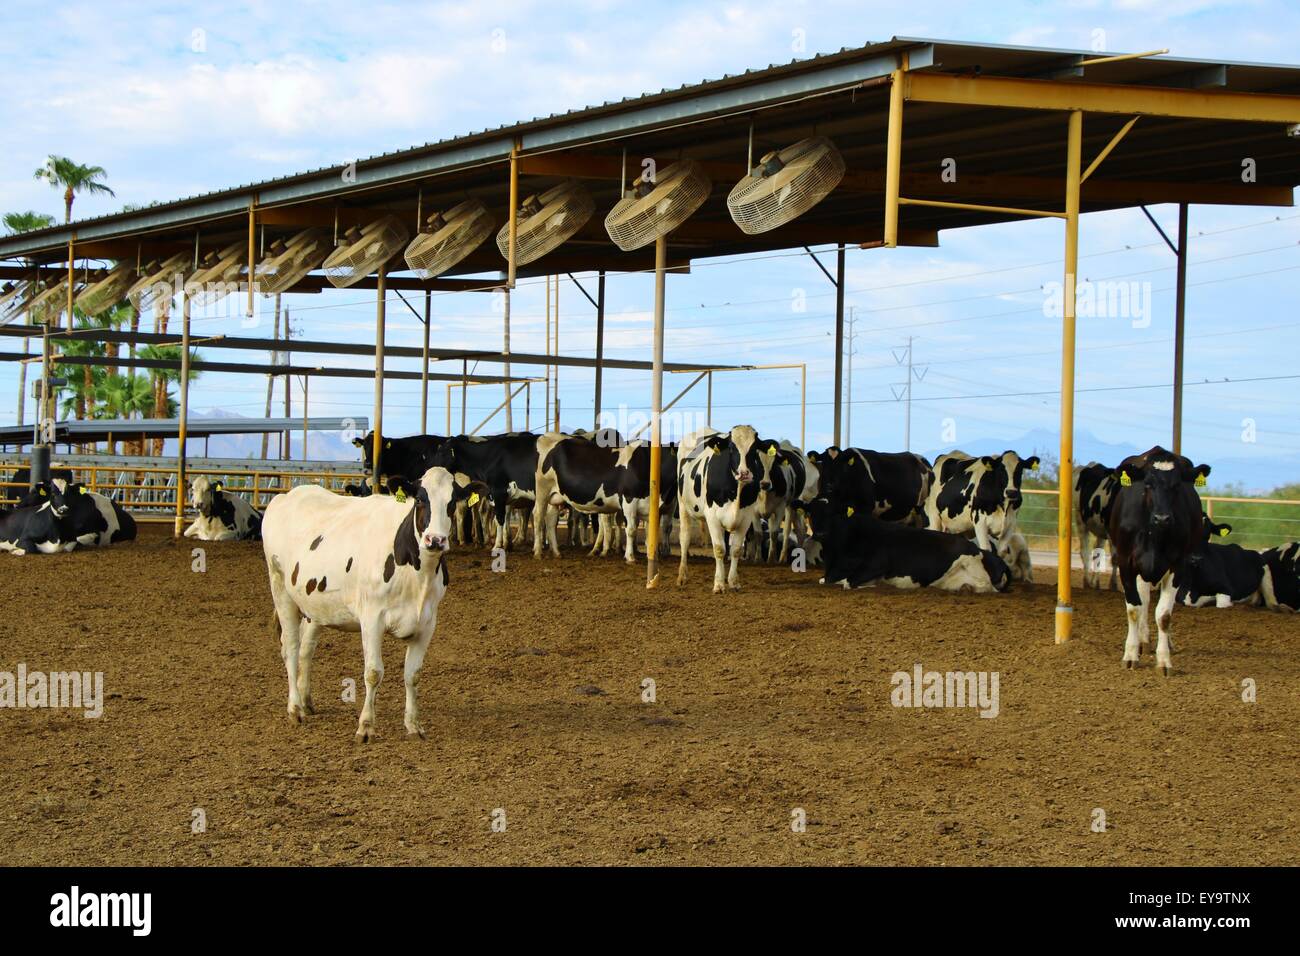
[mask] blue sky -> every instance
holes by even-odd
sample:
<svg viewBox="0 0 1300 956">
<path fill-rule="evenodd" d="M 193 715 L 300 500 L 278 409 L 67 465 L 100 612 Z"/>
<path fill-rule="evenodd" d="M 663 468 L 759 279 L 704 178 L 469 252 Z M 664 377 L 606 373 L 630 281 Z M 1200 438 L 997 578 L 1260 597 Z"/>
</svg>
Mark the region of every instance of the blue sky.
<svg viewBox="0 0 1300 956">
<path fill-rule="evenodd" d="M 900 35 L 1089 48 L 1100 29 L 1107 50 L 1170 48 L 1173 55 L 1277 62 L 1300 61 L 1300 10 L 1286 2 L 1200 2 L 1196 0 L 983 4 L 951 3 L 586 3 L 362 4 L 170 3 L 21 5 L 7 11 L 0 52 L 6 94 L 0 104 L 0 210 L 62 211 L 59 195 L 30 176 L 49 152 L 104 166 L 117 197 L 78 199 L 79 216 L 207 191 L 790 59 L 800 30 L 810 54 Z M 929 367 L 914 388 L 912 446 L 926 450 L 1057 430 L 1060 322 L 1043 314 L 1043 285 L 1060 279 L 1062 225 L 1043 220 L 944 233 L 940 249 L 850 251 L 846 299 L 855 314 L 853 442 L 883 450 L 903 447 L 903 409 L 889 387 L 903 379 L 892 351 L 914 336 L 916 362 Z M 1187 389 L 1185 448 L 1199 460 L 1300 457 L 1296 379 L 1300 339 L 1293 292 L 1300 269 L 1300 209 L 1193 207 L 1186 377 Z M 668 280 L 668 360 L 809 364 L 809 445 L 830 442 L 832 289 L 807 256 L 783 255 L 752 261 L 700 262 L 692 275 Z M 1150 291 L 1150 319 L 1089 317 L 1080 321 L 1077 422 L 1101 440 L 1143 446 L 1168 439 L 1170 390 L 1144 387 L 1172 382 L 1173 257 L 1139 211 L 1083 218 L 1080 278 L 1129 280 Z M 714 425 L 748 421 L 765 433 L 798 439 L 799 375 L 771 370 L 716 378 Z M 373 299 L 364 291 L 287 298 L 298 337 L 373 340 Z M 608 350 L 613 357 L 644 357 L 650 341 L 651 281 L 642 275 L 610 278 Z M 435 343 L 453 347 L 500 347 L 500 333 L 489 296 L 435 296 Z M 195 385 L 192 404 L 260 416 L 265 381 L 211 373 Z M 593 355 L 595 322 L 589 304 L 567 281 L 561 291 L 561 351 Z M 311 409 L 330 415 L 371 414 L 370 381 L 313 382 Z M 514 349 L 542 351 L 544 301 L 539 279 L 514 297 Z M 565 426 L 586 425 L 591 415 L 591 373 L 560 371 Z M 418 384 L 393 383 L 387 393 L 387 432 L 418 431 Z M 611 372 L 605 406 L 647 407 L 649 374 Z M 419 344 L 419 323 L 396 301 L 390 313 L 390 343 Z M 0 420 L 14 421 L 17 370 L 0 366 Z M 473 391 L 468 418 L 475 424 L 499 401 L 499 389 Z M 199 330 L 240 332 L 231 320 L 198 317 Z M 442 429 L 443 390 L 431 393 L 431 430 Z M 1177 211 L 1157 206 L 1154 214 L 1172 233 Z M 702 412 L 702 387 L 679 407 Z M 664 386 L 671 397 L 687 380 L 673 374 Z"/>
</svg>

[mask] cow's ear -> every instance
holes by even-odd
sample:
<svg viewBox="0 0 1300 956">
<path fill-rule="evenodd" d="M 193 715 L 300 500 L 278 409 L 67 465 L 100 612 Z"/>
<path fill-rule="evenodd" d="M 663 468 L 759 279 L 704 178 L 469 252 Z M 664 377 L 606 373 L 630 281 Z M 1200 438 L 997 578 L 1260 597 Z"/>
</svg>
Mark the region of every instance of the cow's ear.
<svg viewBox="0 0 1300 956">
<path fill-rule="evenodd" d="M 38 490 L 40 496 L 45 497 L 47 496 L 47 490 L 43 487 L 39 487 Z"/>
<path fill-rule="evenodd" d="M 1030 458 L 1025 460 L 1024 465 L 1027 470 L 1032 471 L 1038 470 L 1040 463 L 1040 458 L 1037 456 L 1031 456 Z"/>
<path fill-rule="evenodd" d="M 392 444 L 391 440 L 386 440 L 384 444 L 384 448 L 387 449 L 391 449 L 392 445 Z"/>
<path fill-rule="evenodd" d="M 1221 537 L 1227 537 L 1232 531 L 1232 526 L 1228 524 L 1214 525 L 1216 533 Z"/>
<path fill-rule="evenodd" d="M 1194 472 L 1194 483 L 1196 487 L 1205 487 L 1207 478 L 1211 471 L 1211 466 L 1207 464 L 1202 464 L 1195 467 Z"/>
<path fill-rule="evenodd" d="M 361 448 L 365 448 L 365 442 L 363 438 L 357 437 L 352 440 L 352 444 L 356 447 Z"/>
<path fill-rule="evenodd" d="M 1130 486 L 1136 481 L 1141 481 L 1144 476 L 1144 470 L 1139 466 L 1132 464 L 1126 464 L 1119 467 L 1118 472 L 1118 477 L 1120 485 L 1124 487 Z"/>
<path fill-rule="evenodd" d="M 224 487 L 223 482 L 218 481 L 213 485 L 213 489 L 218 492 L 223 491 Z"/>
</svg>

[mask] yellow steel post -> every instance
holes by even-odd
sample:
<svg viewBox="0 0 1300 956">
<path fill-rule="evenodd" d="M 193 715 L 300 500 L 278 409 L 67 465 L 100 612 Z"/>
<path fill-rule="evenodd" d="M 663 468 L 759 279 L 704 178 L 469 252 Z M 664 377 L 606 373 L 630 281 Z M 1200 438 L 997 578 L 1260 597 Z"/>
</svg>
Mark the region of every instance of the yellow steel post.
<svg viewBox="0 0 1300 956">
<path fill-rule="evenodd" d="M 658 559 L 660 508 L 661 429 L 664 339 L 665 293 L 665 275 L 667 252 L 667 236 L 658 236 L 655 246 L 654 327 L 653 346 L 652 405 L 648 519 L 645 545 L 647 560 L 647 588 L 656 588 L 658 583 Z"/>
<path fill-rule="evenodd" d="M 383 391 L 385 351 L 385 323 L 386 319 L 385 286 L 385 266 L 381 263 L 377 275 L 377 302 L 374 409 L 371 488 L 377 494 L 380 487 L 379 478 L 381 470 L 382 438 Z"/>
<path fill-rule="evenodd" d="M 431 290 L 426 289 L 425 294 L 423 341 L 421 379 L 421 434 L 428 434 L 428 389 L 431 313 Z"/>
<path fill-rule="evenodd" d="M 182 301 L 181 368 L 180 372 L 176 499 L 176 510 L 174 528 L 174 537 L 180 537 L 182 533 L 186 478 L 187 429 L 188 421 L 188 393 L 190 373 L 190 342 L 191 310 L 189 292 L 182 287 L 181 295 Z"/>
<path fill-rule="evenodd" d="M 893 71 L 891 81 L 887 132 L 885 193 L 884 246 L 891 248 L 896 247 L 898 242 L 899 194 L 900 190 L 903 125 L 904 86 L 907 62 L 905 57 L 898 70 Z"/>
<path fill-rule="evenodd" d="M 1072 497 L 1076 316 L 1076 289 L 1081 170 L 1082 112 L 1076 110 L 1069 113 L 1068 128 L 1066 180 L 1066 225 L 1064 267 L 1062 364 L 1058 492 L 1058 560 L 1057 603 L 1055 617 L 1055 641 L 1059 644 L 1070 639 L 1072 627 L 1071 585 L 1072 535 Z"/>
<path fill-rule="evenodd" d="M 508 287 L 513 289 L 516 281 L 517 210 L 518 202 L 518 142 L 513 145 L 510 156 L 508 231 Z"/>
<path fill-rule="evenodd" d="M 66 300 L 67 329 L 71 331 L 74 327 L 73 309 L 74 305 L 74 249 L 74 239 L 70 238 L 68 245 L 68 270 Z"/>
</svg>

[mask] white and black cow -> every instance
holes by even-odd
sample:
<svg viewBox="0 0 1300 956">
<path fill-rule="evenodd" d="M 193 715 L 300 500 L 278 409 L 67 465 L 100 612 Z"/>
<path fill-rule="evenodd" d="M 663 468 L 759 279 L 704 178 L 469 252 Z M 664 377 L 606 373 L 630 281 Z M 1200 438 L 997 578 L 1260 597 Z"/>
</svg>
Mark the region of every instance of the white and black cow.
<svg viewBox="0 0 1300 956">
<path fill-rule="evenodd" d="M 807 542 L 802 515 L 804 506 L 821 495 L 821 471 L 816 453 L 804 453 L 787 440 L 781 440 L 779 462 L 786 474 L 789 486 L 788 501 L 781 530 L 782 542 L 778 560 L 783 564 L 788 562 L 791 541 L 807 552 Z"/>
<path fill-rule="evenodd" d="M 924 525 L 924 511 L 934 478 L 934 470 L 924 457 L 910 452 L 886 453 L 856 448 L 843 449 L 828 448 L 819 459 L 821 471 L 821 490 L 824 495 L 845 501 L 858 509 L 868 509 L 881 520 L 900 521 L 916 525 Z"/>
<path fill-rule="evenodd" d="M 1123 662 L 1127 668 L 1137 665 L 1141 649 L 1149 642 L 1149 609 L 1152 587 L 1160 591 L 1155 610 L 1158 633 L 1156 662 L 1167 677 L 1172 671 L 1172 644 L 1170 623 L 1178 592 L 1174 582 L 1203 539 L 1203 510 L 1195 486 L 1203 483 L 1210 472 L 1210 465 L 1193 466 L 1190 460 L 1157 446 L 1142 454 L 1127 458 L 1115 471 L 1120 485 L 1112 510 L 1109 531 L 1125 596 L 1128 626 Z"/>
<path fill-rule="evenodd" d="M 508 509 L 532 511 L 534 505 L 537 462 L 537 435 L 530 432 L 513 432 L 491 436 L 458 436 L 445 440 L 434 456 L 434 465 L 462 474 L 485 485 L 492 502 L 496 525 L 494 548 L 508 549 L 511 544 L 508 521 Z"/>
<path fill-rule="evenodd" d="M 1261 584 L 1261 595 L 1266 606 L 1272 609 L 1295 612 L 1300 610 L 1300 542 L 1290 542 L 1279 547 L 1266 550 L 1262 554 L 1265 566 Z"/>
<path fill-rule="evenodd" d="M 780 449 L 776 441 L 761 439 L 751 426 L 741 424 L 722 434 L 707 428 L 687 436 L 678 448 L 677 492 L 679 508 L 681 556 L 677 584 L 685 584 L 693 520 L 703 518 L 709 532 L 715 564 L 714 593 L 740 589 L 738 564 L 748 531 L 757 519 L 759 493 L 771 490 Z M 728 540 L 730 545 L 730 569 L 724 567 Z"/>
<path fill-rule="evenodd" d="M 1115 469 L 1095 462 L 1074 469 L 1073 482 L 1074 516 L 1078 525 L 1079 548 L 1083 569 L 1083 587 L 1101 588 L 1099 570 L 1102 542 L 1109 543 L 1109 520 L 1116 494 L 1120 486 Z M 1112 548 L 1109 590 L 1116 590 L 1118 577 Z"/>
<path fill-rule="evenodd" d="M 926 524 L 932 529 L 973 536 L 982 551 L 994 548 L 993 540 L 1013 531 L 1022 499 L 1021 484 L 1024 471 L 1037 469 L 1040 460 L 1035 456 L 1024 459 L 1011 450 L 997 456 L 975 457 L 957 451 L 937 457 L 933 467 L 934 479 L 925 504 Z"/>
<path fill-rule="evenodd" d="M 60 528 L 60 519 L 68 512 L 61 491 L 51 483 L 41 483 L 31 493 L 34 503 L 22 503 L 11 509 L 0 509 L 0 550 L 21 556 L 34 553 L 50 554 L 65 550 Z"/>
<path fill-rule="evenodd" d="M 842 499 L 818 498 L 806 506 L 817 540 L 821 542 L 825 572 L 821 583 L 840 584 L 846 588 L 864 587 L 882 582 L 901 588 L 929 587 L 966 593 L 993 593 L 1007 590 L 1011 571 L 993 551 L 983 551 L 964 536 L 878 519 L 867 508 L 856 507 Z"/>
<path fill-rule="evenodd" d="M 406 692 L 405 725 L 408 735 L 423 737 L 416 694 L 419 671 L 436 625 L 438 606 L 449 584 L 446 561 L 456 500 L 485 488 L 479 484 L 458 485 L 449 471 L 433 467 L 421 478 L 416 493 L 403 503 L 392 496 L 347 497 L 314 485 L 301 485 L 274 499 L 267 508 L 263 528 L 263 542 L 275 612 L 273 631 L 278 632 L 288 679 L 288 713 L 299 723 L 314 711 L 311 688 L 312 660 L 322 626 L 361 633 L 366 694 L 357 729 L 357 740 L 368 743 L 375 735 L 375 696 L 384 672 L 381 644 L 386 633 L 406 641 L 404 680 Z"/>
<path fill-rule="evenodd" d="M 191 485 L 191 505 L 200 513 L 185 532 L 185 536 L 207 541 L 246 540 L 257 540 L 261 535 L 262 515 L 243 497 L 225 490 L 221 481 L 201 476 L 193 478 Z"/>
<path fill-rule="evenodd" d="M 136 521 L 126 510 L 106 496 L 89 491 L 84 485 L 55 478 L 52 483 L 58 489 L 67 508 L 60 518 L 60 529 L 64 550 L 70 551 L 77 547 L 97 547 L 136 539 L 137 532 Z M 29 504 L 38 503 L 29 495 L 23 502 Z"/>
<path fill-rule="evenodd" d="M 1258 605 L 1262 603 L 1261 587 L 1265 566 L 1261 552 L 1244 548 L 1234 543 L 1220 543 L 1212 539 L 1225 537 L 1231 533 L 1231 525 L 1217 523 L 1203 514 L 1202 529 L 1197 547 L 1174 577 L 1178 603 L 1196 607 L 1213 606 L 1223 608 L 1239 603 Z"/>
<path fill-rule="evenodd" d="M 433 460 L 446 438 L 434 435 L 418 435 L 399 438 L 381 437 L 380 479 L 395 476 L 413 484 L 418 482 L 427 469 L 433 466 Z M 353 438 L 353 445 L 361 449 L 363 472 L 369 477 L 373 470 L 374 434 L 372 430 L 362 438 Z"/>
</svg>

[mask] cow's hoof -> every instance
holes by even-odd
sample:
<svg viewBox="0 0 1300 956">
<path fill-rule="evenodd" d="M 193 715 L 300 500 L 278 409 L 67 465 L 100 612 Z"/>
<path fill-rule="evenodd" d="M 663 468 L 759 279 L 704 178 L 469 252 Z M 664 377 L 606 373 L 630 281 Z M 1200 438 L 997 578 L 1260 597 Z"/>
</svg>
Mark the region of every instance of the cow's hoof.
<svg viewBox="0 0 1300 956">
<path fill-rule="evenodd" d="M 422 740 L 426 740 L 426 733 L 422 727 L 417 727 L 414 729 L 407 727 L 407 736 L 408 740 L 412 740 L 417 739 Z"/>
<path fill-rule="evenodd" d="M 717 594 L 725 593 L 726 587 L 720 584 L 715 584 L 712 589 L 712 593 Z"/>
<path fill-rule="evenodd" d="M 1136 666 L 1136 661 L 1125 659 L 1123 662 L 1125 669 L 1132 669 Z"/>
<path fill-rule="evenodd" d="M 316 712 L 312 698 L 309 695 L 304 701 L 302 707 L 303 710 L 306 715 L 315 715 Z"/>
<path fill-rule="evenodd" d="M 728 588 L 732 591 L 740 591 L 742 586 L 738 583 L 729 583 Z"/>
<path fill-rule="evenodd" d="M 371 743 L 376 737 L 375 731 L 371 728 L 367 727 L 358 730 L 355 738 L 357 743 Z"/>
<path fill-rule="evenodd" d="M 305 723 L 306 713 L 302 706 L 290 706 L 288 713 L 288 717 L 291 723 L 298 724 Z"/>
</svg>

